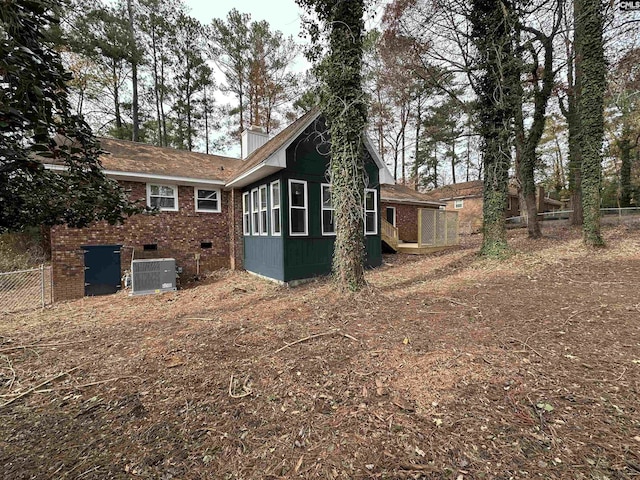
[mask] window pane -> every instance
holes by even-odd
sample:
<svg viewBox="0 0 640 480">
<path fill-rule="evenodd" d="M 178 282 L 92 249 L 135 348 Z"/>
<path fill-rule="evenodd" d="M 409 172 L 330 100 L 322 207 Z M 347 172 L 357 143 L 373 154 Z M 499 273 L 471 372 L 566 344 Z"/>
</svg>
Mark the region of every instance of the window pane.
<svg viewBox="0 0 640 480">
<path fill-rule="evenodd" d="M 335 233 L 335 224 L 333 212 L 332 210 L 324 210 L 322 213 L 323 219 L 322 217 L 323 223 L 323 233 Z"/>
<path fill-rule="evenodd" d="M 160 189 L 160 195 L 166 197 L 173 197 L 174 195 L 174 189 L 170 187 L 166 186 L 161 186 Z"/>
<path fill-rule="evenodd" d="M 254 211 L 258 211 L 259 202 L 258 199 L 258 192 L 257 190 L 252 192 L 252 201 L 253 209 Z"/>
<path fill-rule="evenodd" d="M 208 190 L 204 190 L 198 189 L 198 198 L 201 199 L 213 200 L 217 200 L 217 191 Z"/>
<path fill-rule="evenodd" d="M 152 195 L 156 195 L 156 196 L 160 194 L 160 187 L 156 185 L 150 185 L 150 194 Z"/>
<path fill-rule="evenodd" d="M 366 223 L 366 232 L 369 233 L 374 233 L 376 224 L 375 223 L 375 213 L 373 212 L 367 212 L 366 215 L 365 219 Z"/>
<path fill-rule="evenodd" d="M 266 209 L 267 207 L 267 194 L 266 196 L 267 190 L 265 185 L 264 187 L 260 187 L 260 203 L 261 209 Z"/>
<path fill-rule="evenodd" d="M 217 200 L 204 200 L 200 199 L 199 201 L 198 199 L 198 209 L 205 210 L 217 210 L 218 208 L 218 204 Z"/>
<path fill-rule="evenodd" d="M 305 220 L 306 210 L 302 209 L 291 209 L 291 233 L 305 233 Z"/>
<path fill-rule="evenodd" d="M 272 184 L 272 196 L 271 200 L 272 202 L 272 206 L 277 207 L 281 206 L 280 205 L 280 189 L 279 182 L 275 182 L 277 183 Z"/>
<path fill-rule="evenodd" d="M 163 208 L 174 208 L 175 204 L 174 198 L 161 197 L 159 198 L 160 202 L 160 207 Z"/>
<path fill-rule="evenodd" d="M 161 207 L 160 206 L 160 198 L 158 197 L 150 197 L 150 207 L 157 208 Z"/>
<path fill-rule="evenodd" d="M 267 233 L 268 230 L 266 229 L 268 228 L 267 221 L 267 211 L 262 211 L 261 214 L 261 233 Z"/>
<path fill-rule="evenodd" d="M 323 208 L 332 208 L 331 193 L 331 191 L 330 186 L 322 186 L 322 204 Z"/>
<path fill-rule="evenodd" d="M 305 185 L 301 183 L 291 183 L 291 206 L 305 207 L 304 190 Z"/>
<path fill-rule="evenodd" d="M 272 222 L 273 233 L 280 233 L 280 209 L 273 209 Z"/>
<path fill-rule="evenodd" d="M 365 209 L 368 210 L 375 210 L 374 193 L 375 192 L 369 191 L 366 192 L 365 203 Z"/>
</svg>

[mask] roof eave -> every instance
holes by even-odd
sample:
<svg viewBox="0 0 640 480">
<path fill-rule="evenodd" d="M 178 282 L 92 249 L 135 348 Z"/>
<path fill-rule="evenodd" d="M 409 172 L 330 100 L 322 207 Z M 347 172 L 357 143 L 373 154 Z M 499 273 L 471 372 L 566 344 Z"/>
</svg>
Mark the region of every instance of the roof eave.
<svg viewBox="0 0 640 480">
<path fill-rule="evenodd" d="M 207 185 L 224 186 L 226 181 L 219 179 L 206 179 L 194 177 L 187 177 L 168 175 L 157 174 L 142 172 L 131 172 L 103 169 L 103 173 L 109 177 L 118 180 L 143 182 L 150 181 L 158 181 L 183 185 L 193 186 L 202 185 Z M 62 165 L 48 164 L 44 164 L 44 168 L 54 171 L 67 171 L 69 167 Z"/>
</svg>

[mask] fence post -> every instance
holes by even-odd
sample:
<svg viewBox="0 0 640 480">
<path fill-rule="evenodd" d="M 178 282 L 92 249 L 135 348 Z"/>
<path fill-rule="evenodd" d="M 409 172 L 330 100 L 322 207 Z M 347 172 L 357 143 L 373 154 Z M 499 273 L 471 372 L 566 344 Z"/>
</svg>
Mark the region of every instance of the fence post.
<svg viewBox="0 0 640 480">
<path fill-rule="evenodd" d="M 40 264 L 40 277 L 41 297 L 41 304 L 44 309 L 45 303 L 45 285 L 44 268 L 44 264 Z"/>
<path fill-rule="evenodd" d="M 422 210 L 420 207 L 418 210 L 418 246 L 419 248 L 422 244 Z"/>
</svg>

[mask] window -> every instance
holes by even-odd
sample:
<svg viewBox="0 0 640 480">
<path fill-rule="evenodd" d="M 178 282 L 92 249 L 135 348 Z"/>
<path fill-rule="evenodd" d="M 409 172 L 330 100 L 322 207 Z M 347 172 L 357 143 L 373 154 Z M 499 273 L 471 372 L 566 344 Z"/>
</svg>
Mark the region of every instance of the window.
<svg viewBox="0 0 640 480">
<path fill-rule="evenodd" d="M 307 195 L 307 181 L 289 180 L 289 222 L 290 234 L 293 236 L 303 236 L 308 234 L 308 218 Z"/>
<path fill-rule="evenodd" d="M 268 214 L 267 189 L 267 185 L 263 185 L 259 187 L 260 211 L 260 226 L 259 230 L 261 235 L 268 235 L 268 223 L 267 218 Z"/>
<path fill-rule="evenodd" d="M 377 191 L 373 189 L 365 189 L 365 207 L 364 211 L 365 215 L 365 234 L 373 235 L 377 234 Z"/>
<path fill-rule="evenodd" d="M 251 190 L 251 208 L 252 230 L 252 235 L 259 235 L 259 205 L 258 188 Z"/>
<path fill-rule="evenodd" d="M 386 207 L 386 219 L 391 225 L 395 227 L 396 225 L 396 208 L 394 207 Z"/>
<path fill-rule="evenodd" d="M 250 235 L 250 213 L 249 196 L 249 192 L 245 192 L 242 197 L 243 213 L 243 235 Z"/>
<path fill-rule="evenodd" d="M 158 249 L 158 248 L 157 244 L 144 244 L 143 246 L 143 250 L 146 251 L 157 251 Z"/>
<path fill-rule="evenodd" d="M 218 189 L 212 190 L 201 189 L 195 188 L 195 210 L 198 212 L 220 212 L 220 193 Z"/>
<path fill-rule="evenodd" d="M 454 208 L 457 209 L 462 209 L 463 207 L 463 200 L 461 199 L 459 200 L 455 200 L 454 203 Z"/>
<path fill-rule="evenodd" d="M 147 184 L 147 205 L 150 207 L 155 207 L 162 211 L 178 211 L 178 190 L 176 186 L 163 185 Z"/>
<path fill-rule="evenodd" d="M 200 245 L 202 249 L 211 249 L 212 247 L 212 242 L 201 242 L 201 245 Z"/>
<path fill-rule="evenodd" d="M 275 181 L 270 184 L 271 192 L 271 234 L 275 236 L 281 235 L 280 202 L 280 181 Z"/>
<path fill-rule="evenodd" d="M 321 199 L 322 233 L 324 235 L 335 235 L 336 230 L 335 227 L 335 218 L 331 195 L 331 186 L 328 184 L 321 184 Z"/>
</svg>

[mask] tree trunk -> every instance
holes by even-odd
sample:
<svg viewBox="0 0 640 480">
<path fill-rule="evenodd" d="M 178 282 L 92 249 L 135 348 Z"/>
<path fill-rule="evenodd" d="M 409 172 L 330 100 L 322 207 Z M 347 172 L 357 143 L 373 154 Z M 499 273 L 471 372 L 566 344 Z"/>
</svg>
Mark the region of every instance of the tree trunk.
<svg viewBox="0 0 640 480">
<path fill-rule="evenodd" d="M 512 93 L 510 89 L 514 66 L 511 44 L 512 36 L 511 24 L 513 12 L 507 8 L 511 6 L 498 0 L 473 0 L 471 19 L 473 40 L 478 51 L 480 72 L 480 79 L 477 86 L 477 114 L 480 120 L 479 131 L 483 140 L 481 145 L 484 167 L 483 219 L 483 241 L 481 252 L 484 256 L 499 257 L 508 251 L 505 221 L 505 213 L 508 197 L 508 176 L 511 163 L 511 122 L 513 118 Z"/>
<path fill-rule="evenodd" d="M 119 88 L 118 84 L 117 75 L 116 62 L 112 61 L 112 73 L 113 77 L 112 79 L 113 85 L 114 101 L 114 105 L 115 123 L 117 131 L 117 138 L 121 138 L 122 126 L 122 121 L 120 109 L 119 92 Z"/>
<path fill-rule="evenodd" d="M 412 176 L 414 184 L 414 190 L 417 191 L 419 190 L 419 148 L 419 144 L 421 125 L 422 121 L 421 116 L 422 112 L 421 111 L 421 94 L 418 94 L 417 100 L 416 111 L 416 143 Z"/>
<path fill-rule="evenodd" d="M 154 96 L 156 107 L 157 128 L 158 140 L 158 144 L 163 147 L 162 133 L 162 129 L 160 103 L 158 73 L 157 45 L 156 40 L 156 35 L 155 26 L 151 26 L 151 31 L 152 51 L 153 67 Z"/>
<path fill-rule="evenodd" d="M 326 20 L 330 27 L 330 52 L 325 78 L 329 95 L 326 101 L 325 108 L 331 139 L 331 150 L 330 171 L 332 186 L 332 199 L 335 210 L 337 228 L 334 248 L 333 269 L 335 278 L 342 289 L 359 290 L 365 283 L 363 266 L 365 250 L 363 218 L 365 179 L 363 141 L 367 110 L 361 75 L 363 48 L 362 44 L 364 0 L 354 0 L 347 2 L 337 2 Z"/>
<path fill-rule="evenodd" d="M 603 100 L 606 84 L 606 68 L 603 44 L 603 7 L 600 0 L 576 0 L 580 14 L 576 19 L 576 47 L 579 51 L 581 79 L 581 92 L 579 101 L 580 131 L 579 137 L 582 155 L 582 201 L 584 218 L 583 229 L 583 239 L 586 245 L 599 246 L 605 245 L 601 236 L 600 213 L 600 196 L 602 161 L 602 148 L 604 133 Z"/>
<path fill-rule="evenodd" d="M 129 52 L 131 56 L 132 80 L 132 141 L 137 142 L 139 139 L 139 110 L 138 87 L 138 76 L 137 53 L 137 47 L 135 39 L 134 21 L 132 0 L 127 0 L 127 4 L 129 21 L 129 34 L 133 51 Z"/>
</svg>

